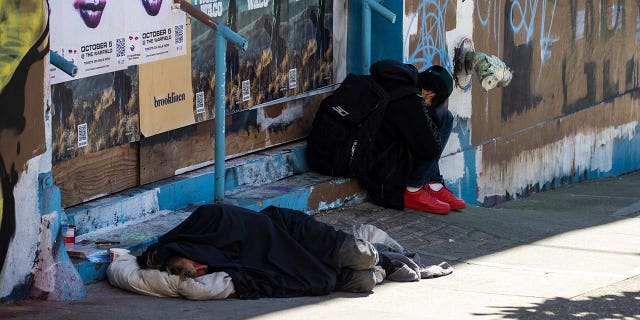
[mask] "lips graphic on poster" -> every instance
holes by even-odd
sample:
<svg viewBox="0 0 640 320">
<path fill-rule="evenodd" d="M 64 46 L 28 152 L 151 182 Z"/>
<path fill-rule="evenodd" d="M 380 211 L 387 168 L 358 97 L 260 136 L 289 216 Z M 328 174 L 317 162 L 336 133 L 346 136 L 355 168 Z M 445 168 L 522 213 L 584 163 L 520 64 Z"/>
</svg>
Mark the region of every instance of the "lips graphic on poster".
<svg viewBox="0 0 640 320">
<path fill-rule="evenodd" d="M 142 0 L 142 3 L 148 15 L 152 16 L 156 16 L 159 12 L 161 8 L 163 0 Z"/>
<path fill-rule="evenodd" d="M 96 28 L 100 23 L 102 17 L 103 11 L 106 5 L 106 0 L 75 0 L 74 4 L 74 8 L 78 11 L 84 22 L 87 27 L 92 28 Z"/>
</svg>

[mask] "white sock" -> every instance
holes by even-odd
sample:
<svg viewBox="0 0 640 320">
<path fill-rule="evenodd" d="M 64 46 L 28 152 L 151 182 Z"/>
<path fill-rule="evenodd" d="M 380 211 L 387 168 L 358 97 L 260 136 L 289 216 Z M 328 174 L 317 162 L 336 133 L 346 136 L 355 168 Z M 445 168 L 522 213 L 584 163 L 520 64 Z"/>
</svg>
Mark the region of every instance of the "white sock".
<svg viewBox="0 0 640 320">
<path fill-rule="evenodd" d="M 416 192 L 420 190 L 422 188 L 417 187 L 419 188 L 408 186 L 406 188 L 407 191 L 412 192 Z"/>
<path fill-rule="evenodd" d="M 429 183 L 430 188 L 434 191 L 439 191 L 443 188 L 443 184 L 439 183 Z"/>
</svg>

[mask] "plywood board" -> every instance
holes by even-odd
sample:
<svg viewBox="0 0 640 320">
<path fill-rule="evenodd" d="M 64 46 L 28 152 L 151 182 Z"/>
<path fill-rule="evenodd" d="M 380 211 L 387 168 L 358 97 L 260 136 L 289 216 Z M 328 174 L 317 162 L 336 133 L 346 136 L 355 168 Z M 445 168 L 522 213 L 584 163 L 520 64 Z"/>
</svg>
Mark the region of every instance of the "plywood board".
<svg viewBox="0 0 640 320">
<path fill-rule="evenodd" d="M 255 151 L 306 137 L 310 129 L 314 114 L 321 100 L 330 93 L 324 92 L 290 101 L 272 105 L 259 109 L 248 110 L 226 116 L 226 152 L 227 158 L 240 156 Z M 167 178 L 194 168 L 213 163 L 214 147 L 214 126 L 213 121 L 206 121 L 186 127 L 174 130 L 141 140 L 140 161 L 140 182 L 144 184 Z"/>
<path fill-rule="evenodd" d="M 156 135 L 151 137 L 144 137 L 141 139 L 140 152 L 140 175 L 141 185 L 174 176 L 176 171 L 182 168 L 187 168 L 213 159 L 213 144 L 214 120 L 202 122 Z"/>
<path fill-rule="evenodd" d="M 153 135 L 189 125 L 195 123 L 193 93 L 191 81 L 190 34 L 190 25 L 187 24 L 185 44 L 182 48 L 186 51 L 186 55 L 160 61 L 144 64 L 139 66 L 140 85 L 139 89 L 140 109 L 140 130 L 142 134 L 148 137 Z"/>
<path fill-rule="evenodd" d="M 118 146 L 55 164 L 52 169 L 55 184 L 60 188 L 62 199 L 62 206 L 67 207 L 81 203 L 97 197 L 110 194 L 139 185 L 138 172 L 138 154 L 139 142 Z"/>
</svg>

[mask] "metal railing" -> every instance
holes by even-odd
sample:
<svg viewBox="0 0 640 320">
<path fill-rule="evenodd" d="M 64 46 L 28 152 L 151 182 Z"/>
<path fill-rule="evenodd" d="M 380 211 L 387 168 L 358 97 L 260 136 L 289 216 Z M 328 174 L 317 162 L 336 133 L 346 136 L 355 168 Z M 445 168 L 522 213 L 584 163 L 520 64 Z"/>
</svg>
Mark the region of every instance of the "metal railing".
<svg viewBox="0 0 640 320">
<path fill-rule="evenodd" d="M 216 32 L 215 57 L 215 104 L 214 161 L 215 176 L 214 195 L 214 201 L 218 202 L 224 200 L 225 190 L 225 103 L 225 97 L 226 91 L 225 87 L 226 77 L 226 55 L 227 41 L 239 48 L 246 51 L 248 47 L 247 40 L 224 25 L 216 22 L 208 15 L 184 0 L 174 0 L 174 4 L 187 13 L 212 29 Z"/>
<path fill-rule="evenodd" d="M 371 63 L 371 18 L 372 10 L 376 12 L 393 24 L 396 19 L 396 15 L 392 12 L 380 4 L 380 0 L 362 0 L 363 7 L 362 10 L 362 31 L 363 35 L 362 39 L 361 66 L 362 70 L 361 71 L 362 74 L 368 74 Z"/>
</svg>

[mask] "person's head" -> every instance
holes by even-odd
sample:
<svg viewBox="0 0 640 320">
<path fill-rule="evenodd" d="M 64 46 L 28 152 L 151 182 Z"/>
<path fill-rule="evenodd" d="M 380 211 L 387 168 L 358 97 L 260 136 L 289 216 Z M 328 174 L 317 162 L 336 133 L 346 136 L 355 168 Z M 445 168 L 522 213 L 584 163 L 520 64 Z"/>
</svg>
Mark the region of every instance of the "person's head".
<svg viewBox="0 0 640 320">
<path fill-rule="evenodd" d="M 449 97 L 453 90 L 453 78 L 449 72 L 444 68 L 438 65 L 434 65 L 419 73 L 418 78 L 418 82 L 422 90 L 423 95 L 428 105 L 435 107 L 442 105 Z"/>
</svg>

